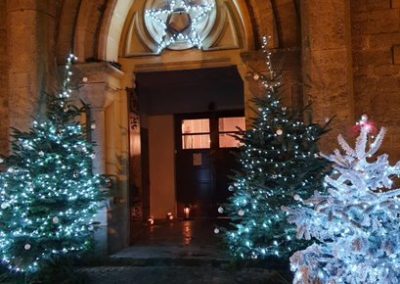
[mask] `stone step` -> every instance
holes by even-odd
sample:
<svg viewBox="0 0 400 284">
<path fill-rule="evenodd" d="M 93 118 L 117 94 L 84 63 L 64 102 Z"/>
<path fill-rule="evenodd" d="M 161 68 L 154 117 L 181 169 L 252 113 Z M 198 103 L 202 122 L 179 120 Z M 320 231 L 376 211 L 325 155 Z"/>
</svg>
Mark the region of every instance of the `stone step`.
<svg viewBox="0 0 400 284">
<path fill-rule="evenodd" d="M 183 266 L 175 265 L 173 266 L 105 266 L 84 268 L 79 270 L 87 279 L 85 283 L 106 284 L 158 284 L 162 283 L 183 284 L 238 284 L 255 284 L 259 283 L 282 284 L 287 284 L 291 283 L 290 276 L 281 272 L 260 268 L 244 268 L 238 269 L 225 267 L 225 268 L 209 266 Z"/>
</svg>

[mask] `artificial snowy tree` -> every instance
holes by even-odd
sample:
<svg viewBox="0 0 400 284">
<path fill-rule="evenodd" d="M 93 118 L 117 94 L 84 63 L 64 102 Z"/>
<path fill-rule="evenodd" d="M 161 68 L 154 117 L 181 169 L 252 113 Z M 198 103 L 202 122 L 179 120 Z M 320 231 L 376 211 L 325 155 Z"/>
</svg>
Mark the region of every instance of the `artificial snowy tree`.
<svg viewBox="0 0 400 284">
<path fill-rule="evenodd" d="M 290 259 L 292 269 L 295 273 L 294 283 L 341 283 L 358 284 L 377 283 L 394 284 L 400 282 L 400 198 L 400 189 L 395 188 L 394 178 L 400 177 L 400 161 L 394 167 L 389 164 L 388 155 L 384 154 L 374 157 L 382 143 L 386 131 L 383 127 L 375 139 L 371 131 L 372 127 L 365 114 L 358 124 L 360 131 L 354 150 L 339 134 L 338 141 L 343 151 L 335 150 L 333 154 L 325 158 L 334 163 L 334 173 L 325 177 L 325 185 L 328 191 L 324 194 L 316 193 L 310 198 L 302 202 L 307 207 L 287 209 L 290 214 L 289 221 L 297 225 L 298 237 L 306 239 L 315 238 L 318 242 L 304 250 L 296 252 Z"/>
<path fill-rule="evenodd" d="M 92 173 L 93 144 L 87 141 L 84 131 L 79 122 L 80 111 L 70 102 L 70 97 L 73 92 L 71 87 L 72 63 L 75 58 L 72 54 L 67 61 L 64 80 L 60 92 L 56 95 L 49 95 L 46 118 L 33 122 L 33 126 L 26 132 L 14 131 L 12 145 L 12 154 L 8 157 L 1 160 L 4 171 L 0 173 L 0 259 L 10 270 L 29 273 L 38 270 L 46 261 L 59 255 L 74 254 L 84 251 L 89 247 L 93 233 L 94 225 L 93 221 L 103 195 L 99 189 L 103 178 Z"/>
<path fill-rule="evenodd" d="M 286 223 L 286 213 L 281 210 L 281 206 L 288 206 L 294 203 L 293 196 L 297 194 L 302 197 L 309 197 L 316 190 L 322 187 L 323 172 L 327 166 L 327 162 L 319 157 L 317 142 L 326 129 L 315 124 L 307 124 L 302 121 L 299 114 L 284 107 L 281 102 L 278 89 L 280 85 L 271 65 L 271 52 L 268 47 L 268 39 L 264 38 L 263 45 L 266 67 L 268 72 L 266 76 L 256 73 L 254 79 L 260 81 L 265 92 L 263 95 L 254 99 L 258 110 L 258 116 L 254 119 L 252 127 L 240 139 L 243 144 L 239 160 L 242 169 L 233 176 L 233 183 L 228 189 L 233 192 L 227 204 L 219 208 L 219 213 L 226 213 L 231 221 L 230 227 L 223 229 L 226 241 L 232 254 L 238 258 L 255 259 L 264 259 L 270 257 L 287 258 L 294 251 L 305 246 L 295 239 L 296 227 Z"/>
</svg>

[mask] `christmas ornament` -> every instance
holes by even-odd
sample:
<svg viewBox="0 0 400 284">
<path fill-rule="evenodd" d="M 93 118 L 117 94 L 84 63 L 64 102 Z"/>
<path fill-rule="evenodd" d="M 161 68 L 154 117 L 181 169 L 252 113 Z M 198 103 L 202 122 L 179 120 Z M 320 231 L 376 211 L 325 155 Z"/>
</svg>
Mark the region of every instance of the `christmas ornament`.
<svg viewBox="0 0 400 284">
<path fill-rule="evenodd" d="M 238 212 L 239 217 L 240 216 L 244 216 L 245 213 L 244 210 L 240 209 Z"/>
<path fill-rule="evenodd" d="M 375 122 L 368 120 L 368 116 L 364 114 L 364 115 L 361 116 L 361 118 L 352 129 L 352 134 L 353 136 L 357 136 L 361 133 L 361 129 L 364 128 L 368 131 L 368 133 L 372 135 L 376 135 L 378 131 L 378 129 Z"/>
<path fill-rule="evenodd" d="M 59 223 L 59 219 L 56 215 L 55 217 L 53 217 L 52 221 L 54 224 L 58 224 Z"/>
<path fill-rule="evenodd" d="M 218 209 L 218 213 L 223 214 L 224 210 L 223 207 L 220 206 Z"/>
<path fill-rule="evenodd" d="M 282 129 L 278 129 L 276 132 L 276 134 L 280 136 L 281 135 L 283 134 L 283 130 Z"/>
<path fill-rule="evenodd" d="M 215 228 L 214 231 L 215 234 L 219 234 L 220 230 L 217 228 Z"/>
<path fill-rule="evenodd" d="M 24 247 L 25 250 L 30 250 L 31 249 L 31 245 L 29 244 L 25 244 Z"/>
<path fill-rule="evenodd" d="M 43 151 L 39 151 L 38 154 L 41 158 L 42 157 L 44 156 L 44 152 Z"/>
</svg>

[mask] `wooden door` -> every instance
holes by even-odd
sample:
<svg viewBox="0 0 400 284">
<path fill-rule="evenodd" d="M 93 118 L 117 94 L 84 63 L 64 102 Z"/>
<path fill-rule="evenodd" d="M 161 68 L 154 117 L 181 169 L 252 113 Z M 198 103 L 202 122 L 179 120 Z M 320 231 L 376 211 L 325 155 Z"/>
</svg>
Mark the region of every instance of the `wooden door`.
<svg viewBox="0 0 400 284">
<path fill-rule="evenodd" d="M 239 126 L 244 128 L 244 119 L 241 112 L 239 112 L 198 114 L 176 116 L 176 192 L 178 208 L 178 217 L 184 217 L 184 207 L 190 207 L 190 216 L 193 218 L 212 218 L 217 216 L 217 209 L 219 205 L 224 202 L 229 195 L 228 187 L 230 182 L 229 176 L 232 174 L 232 169 L 237 168 L 237 163 L 236 154 L 238 152 L 237 143 L 230 135 L 238 130 L 230 128 L 225 131 L 221 126 L 221 122 L 234 119 L 234 123 L 238 122 Z"/>
</svg>

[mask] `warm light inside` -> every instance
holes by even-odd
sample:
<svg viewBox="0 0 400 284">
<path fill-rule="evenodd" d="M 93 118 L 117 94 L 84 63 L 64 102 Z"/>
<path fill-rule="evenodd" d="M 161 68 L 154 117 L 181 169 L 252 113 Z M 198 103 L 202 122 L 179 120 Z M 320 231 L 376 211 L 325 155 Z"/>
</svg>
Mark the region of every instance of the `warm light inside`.
<svg viewBox="0 0 400 284">
<path fill-rule="evenodd" d="M 191 119 L 187 120 L 182 120 L 182 149 L 206 149 L 210 148 L 210 124 L 209 119 Z"/>
<path fill-rule="evenodd" d="M 219 126 L 219 147 L 222 148 L 232 148 L 239 147 L 243 144 L 232 135 L 238 135 L 240 130 L 245 130 L 245 118 L 243 117 L 223 117 L 225 118 L 220 118 L 218 122 Z"/>
<path fill-rule="evenodd" d="M 189 219 L 190 217 L 190 208 L 189 207 L 185 207 L 184 209 L 185 219 Z"/>
</svg>

